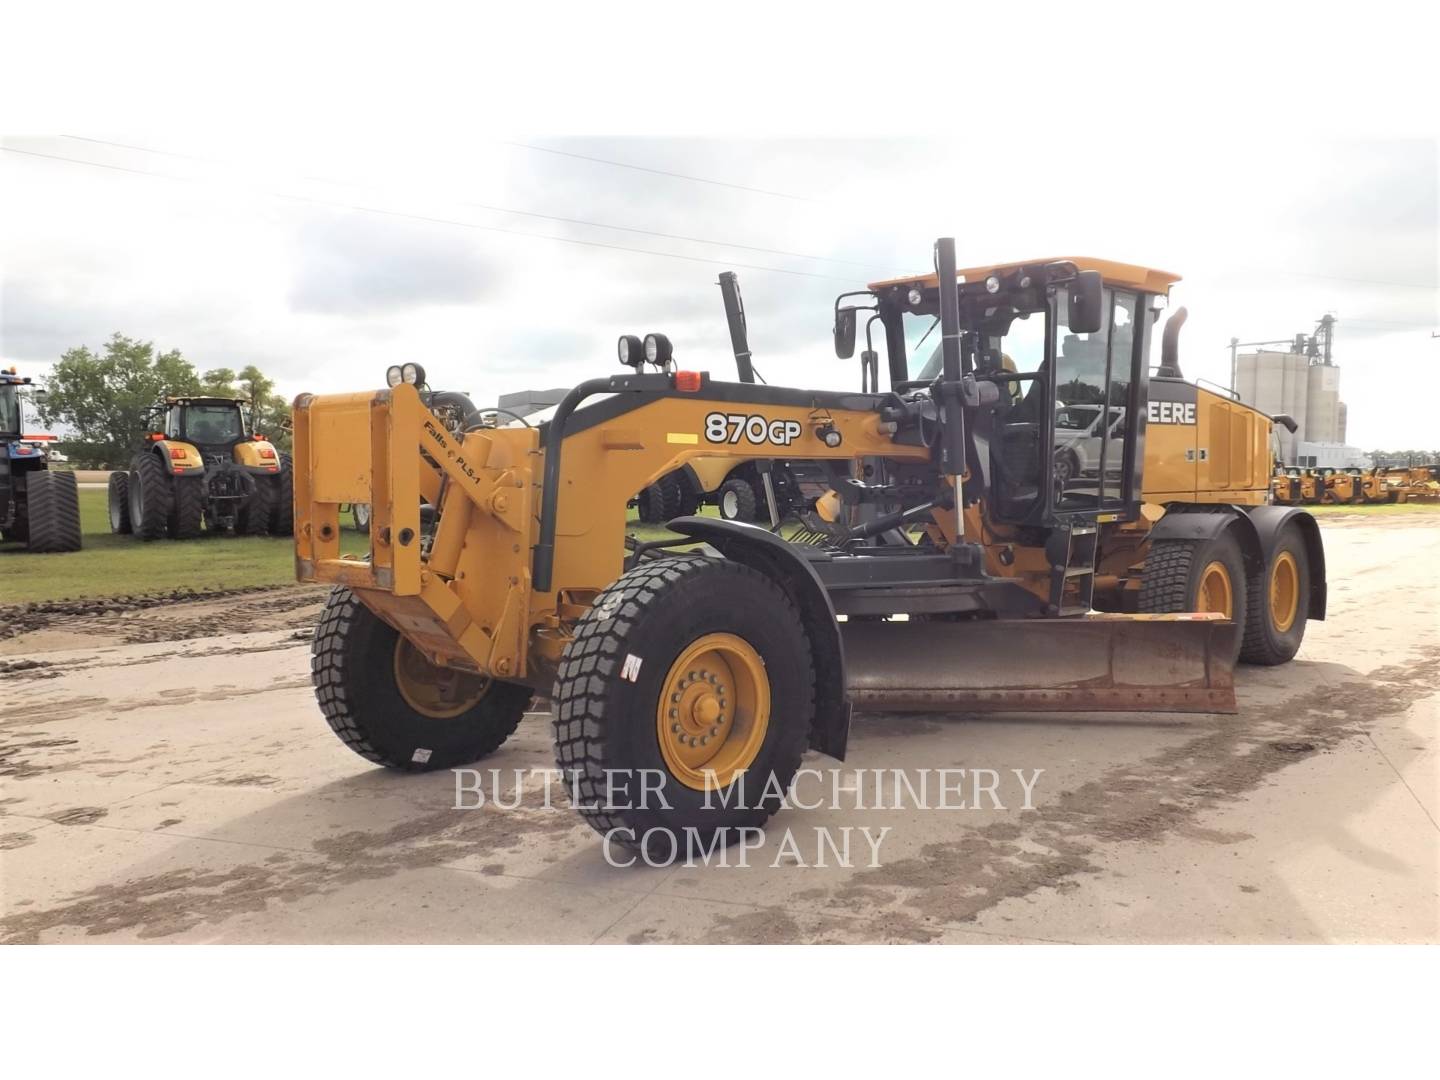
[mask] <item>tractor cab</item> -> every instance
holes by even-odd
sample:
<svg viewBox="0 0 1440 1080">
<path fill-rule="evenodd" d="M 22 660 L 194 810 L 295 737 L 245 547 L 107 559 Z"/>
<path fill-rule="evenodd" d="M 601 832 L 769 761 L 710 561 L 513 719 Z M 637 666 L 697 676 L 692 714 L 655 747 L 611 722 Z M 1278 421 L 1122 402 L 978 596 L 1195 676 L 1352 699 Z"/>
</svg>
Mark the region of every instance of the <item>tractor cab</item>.
<svg viewBox="0 0 1440 1080">
<path fill-rule="evenodd" d="M 152 411 L 151 426 L 166 439 L 186 442 L 198 448 L 205 455 L 217 454 L 229 458 L 229 452 L 235 445 L 251 438 L 242 400 L 226 397 L 168 397 Z"/>
<path fill-rule="evenodd" d="M 872 283 L 866 292 L 844 294 L 836 300 L 835 341 L 839 357 L 852 356 L 859 312 L 867 312 L 862 372 L 872 385 L 880 362 L 875 340 L 883 336 L 891 392 L 902 401 L 899 412 L 919 417 L 918 435 L 951 460 L 947 473 L 964 477 L 964 504 L 982 501 L 991 521 L 1018 526 L 1053 526 L 1082 519 L 1131 520 L 1139 512 L 1144 425 L 1126 421 L 1146 414 L 1150 328 L 1178 276 L 1127 264 L 1077 257 L 956 269 L 954 330 L 945 332 L 938 273 Z"/>
</svg>

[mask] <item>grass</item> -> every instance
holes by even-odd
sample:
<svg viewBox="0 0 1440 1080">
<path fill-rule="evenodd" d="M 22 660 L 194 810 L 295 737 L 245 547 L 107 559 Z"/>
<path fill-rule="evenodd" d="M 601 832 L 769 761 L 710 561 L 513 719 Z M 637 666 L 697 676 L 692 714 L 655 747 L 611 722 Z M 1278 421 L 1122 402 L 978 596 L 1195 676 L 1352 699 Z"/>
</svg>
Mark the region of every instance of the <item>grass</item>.
<svg viewBox="0 0 1440 1080">
<path fill-rule="evenodd" d="M 79 492 L 83 541 L 81 552 L 61 554 L 30 554 L 21 544 L 0 543 L 0 604 L 151 594 L 177 590 L 204 591 L 295 583 L 293 541 L 287 537 L 206 537 L 191 541 L 160 540 L 148 542 L 110 533 L 105 489 L 82 488 Z M 631 513 L 630 529 L 643 541 L 673 536 L 661 526 L 640 525 Z M 714 507 L 706 507 L 701 513 L 714 514 Z"/>
<path fill-rule="evenodd" d="M 30 554 L 20 544 L 0 543 L 0 604 L 143 594 L 185 589 L 197 591 L 294 583 L 293 541 L 287 537 L 216 537 L 182 542 L 163 540 L 148 542 L 110 533 L 105 489 L 80 489 L 83 551 L 63 554 Z"/>
</svg>

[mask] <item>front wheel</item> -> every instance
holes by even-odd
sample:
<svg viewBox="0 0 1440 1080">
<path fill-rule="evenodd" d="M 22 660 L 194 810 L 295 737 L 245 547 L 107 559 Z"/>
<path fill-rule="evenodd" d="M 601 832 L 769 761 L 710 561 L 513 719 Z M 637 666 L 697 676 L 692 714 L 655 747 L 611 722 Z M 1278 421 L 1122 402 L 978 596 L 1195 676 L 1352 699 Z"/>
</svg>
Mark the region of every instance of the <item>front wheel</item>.
<svg viewBox="0 0 1440 1080">
<path fill-rule="evenodd" d="M 533 695 L 530 688 L 431 664 L 427 658 L 356 599 L 349 589 L 337 588 L 331 593 L 317 627 L 312 647 L 312 678 L 318 703 L 332 730 L 350 749 L 370 761 L 395 770 L 425 771 L 468 765 L 495 751 L 516 729 Z"/>
<path fill-rule="evenodd" d="M 552 698 L 556 759 L 569 789 L 579 794 L 578 813 L 609 841 L 664 860 L 682 859 L 698 845 L 709 850 L 763 824 L 777 809 L 807 746 L 814 713 L 815 685 L 811 646 L 798 612 L 784 590 L 764 574 L 735 562 L 692 555 L 642 562 L 603 591 L 579 623 L 561 661 Z"/>
</svg>

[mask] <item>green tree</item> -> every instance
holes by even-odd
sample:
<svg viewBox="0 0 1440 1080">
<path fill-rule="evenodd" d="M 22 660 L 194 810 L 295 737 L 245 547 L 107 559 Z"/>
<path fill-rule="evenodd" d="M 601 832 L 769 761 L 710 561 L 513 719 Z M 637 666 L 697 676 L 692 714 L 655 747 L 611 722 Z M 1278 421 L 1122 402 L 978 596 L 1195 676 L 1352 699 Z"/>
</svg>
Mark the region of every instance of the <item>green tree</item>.
<svg viewBox="0 0 1440 1080">
<path fill-rule="evenodd" d="M 204 393 L 219 396 L 241 396 L 235 387 L 236 373 L 230 368 L 216 368 L 204 372 L 201 376 L 201 389 Z"/>
<path fill-rule="evenodd" d="M 281 449 L 288 453 L 291 449 L 291 414 L 289 402 L 282 396 L 275 393 L 275 381 L 267 377 L 254 365 L 248 365 L 240 371 L 238 377 L 240 395 L 246 398 L 250 405 L 253 429 L 257 432 L 264 434 Z"/>
<path fill-rule="evenodd" d="M 201 383 L 193 366 L 176 349 L 157 354 L 152 342 L 140 342 L 117 333 L 97 353 L 84 346 L 68 350 L 57 363 L 46 383 L 47 394 L 36 402 L 42 421 L 49 425 L 60 423 L 74 430 L 74 437 L 65 439 L 66 449 L 82 467 L 124 467 L 138 448 L 147 429 L 144 416 L 146 408 L 165 395 L 198 392 Z"/>
</svg>

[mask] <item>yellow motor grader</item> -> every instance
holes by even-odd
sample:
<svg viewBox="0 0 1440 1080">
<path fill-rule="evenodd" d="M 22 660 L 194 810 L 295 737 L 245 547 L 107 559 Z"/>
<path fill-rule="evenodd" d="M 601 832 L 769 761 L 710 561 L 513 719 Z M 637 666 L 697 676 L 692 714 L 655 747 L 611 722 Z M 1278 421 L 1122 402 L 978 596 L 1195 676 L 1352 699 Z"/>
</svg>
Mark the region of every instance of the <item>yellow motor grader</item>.
<svg viewBox="0 0 1440 1080">
<path fill-rule="evenodd" d="M 953 240 L 938 241 L 933 272 L 878 284 L 836 300 L 836 355 L 852 355 L 859 315 L 884 338 L 889 387 L 850 392 L 720 381 L 703 372 L 674 369 L 664 335 L 625 339 L 658 365 L 581 382 L 540 426 L 461 427 L 438 420 L 410 385 L 295 400 L 296 575 L 335 586 L 315 635 L 313 669 L 319 706 L 336 734 L 367 759 L 400 770 L 469 764 L 499 747 L 535 696 L 550 697 L 556 755 L 579 811 L 596 829 L 643 848 L 681 833 L 724 843 L 773 814 L 807 747 L 843 759 L 852 709 L 937 711 L 1136 710 L 1234 712 L 1234 661 L 1280 664 L 1296 654 L 1308 620 L 1325 617 L 1326 581 L 1318 528 L 1306 510 L 1269 505 L 1271 418 L 1182 379 L 1176 354 L 1183 308 L 1167 323 L 1159 374 L 1149 377 L 1150 330 L 1176 276 L 1121 263 L 1067 257 L 957 271 Z M 806 544 L 759 525 L 691 515 L 669 522 L 674 538 L 641 543 L 626 538 L 626 503 L 647 484 L 693 460 L 719 456 L 803 460 L 829 471 L 832 531 Z M 340 507 L 359 501 L 373 506 L 365 550 L 340 525 Z M 1100 411 L 1100 425 L 1066 428 L 1060 405 Z M 1082 437 L 1085 465 L 1057 473 L 1056 460 Z M 908 344 L 939 328 L 929 357 Z"/>
</svg>

